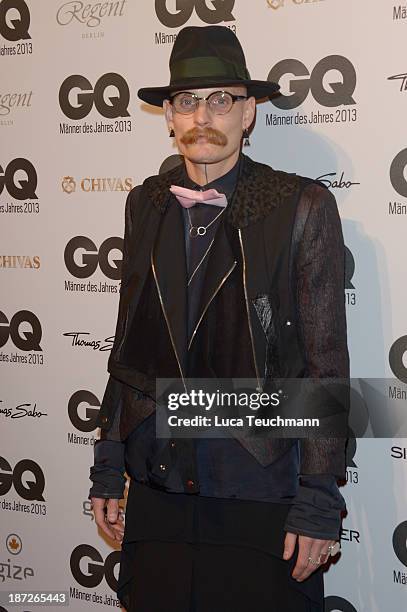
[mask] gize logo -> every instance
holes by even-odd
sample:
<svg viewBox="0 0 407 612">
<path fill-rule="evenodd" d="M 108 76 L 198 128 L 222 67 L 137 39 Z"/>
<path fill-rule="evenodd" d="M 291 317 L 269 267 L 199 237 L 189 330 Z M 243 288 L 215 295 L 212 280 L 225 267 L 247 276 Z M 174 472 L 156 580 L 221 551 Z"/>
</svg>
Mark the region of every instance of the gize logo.
<svg viewBox="0 0 407 612">
<path fill-rule="evenodd" d="M 317 102 L 323 106 L 332 107 L 355 104 L 353 96 L 357 81 L 355 67 L 346 57 L 338 55 L 331 55 L 320 60 L 311 72 L 302 62 L 296 59 L 286 59 L 279 62 L 272 68 L 268 76 L 269 81 L 279 82 L 286 75 L 292 75 L 305 78 L 289 79 L 289 88 L 290 94 L 283 94 L 270 101 L 277 107 L 284 110 L 296 108 L 305 101 L 310 91 Z M 341 75 L 341 80 L 329 83 L 331 91 L 326 90 L 324 82 L 325 76 L 331 70 L 337 70 Z"/>
</svg>

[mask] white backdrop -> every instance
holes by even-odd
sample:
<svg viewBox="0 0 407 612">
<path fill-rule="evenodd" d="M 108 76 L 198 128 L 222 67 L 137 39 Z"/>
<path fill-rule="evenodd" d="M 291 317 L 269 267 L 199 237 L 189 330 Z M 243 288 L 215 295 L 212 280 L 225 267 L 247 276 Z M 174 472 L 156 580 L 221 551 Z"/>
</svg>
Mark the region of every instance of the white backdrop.
<svg viewBox="0 0 407 612">
<path fill-rule="evenodd" d="M 126 191 L 149 175 L 157 173 L 163 161 L 176 153 L 161 112 L 140 102 L 135 93 L 140 86 L 168 84 L 168 59 L 175 35 L 183 25 L 226 24 L 236 32 L 244 48 L 251 76 L 260 80 L 276 74 L 282 87 L 284 108 L 270 102 L 260 105 L 248 155 L 273 167 L 325 180 L 337 198 L 348 254 L 347 310 L 352 376 L 393 380 L 383 387 L 402 406 L 406 404 L 407 348 L 404 251 L 407 213 L 406 64 L 407 3 L 360 0 L 123 0 L 111 2 L 47 0 L 0 0 L 0 211 L 1 215 L 0 390 L 0 590 L 70 590 L 73 611 L 119 606 L 112 588 L 117 577 L 119 553 L 98 535 L 87 496 L 96 430 L 94 423 L 107 378 L 106 366 L 116 319 Z M 407 607 L 407 456 L 406 439 L 357 440 L 357 446 L 349 451 L 348 483 L 342 489 L 350 512 L 343 523 L 341 559 L 326 574 L 326 612 L 399 612 Z M 10 608 L 19 612 L 36 609 L 27 605 Z"/>
</svg>

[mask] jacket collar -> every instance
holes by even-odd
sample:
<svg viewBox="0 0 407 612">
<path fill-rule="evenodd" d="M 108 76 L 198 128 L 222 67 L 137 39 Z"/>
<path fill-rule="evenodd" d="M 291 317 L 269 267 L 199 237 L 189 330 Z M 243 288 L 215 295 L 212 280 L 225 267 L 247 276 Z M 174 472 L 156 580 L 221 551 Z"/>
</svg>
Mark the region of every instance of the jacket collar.
<svg viewBox="0 0 407 612">
<path fill-rule="evenodd" d="M 298 188 L 298 176 L 275 170 L 267 165 L 255 161 L 241 153 L 241 161 L 236 188 L 225 213 L 225 220 L 235 228 L 243 228 L 265 217 L 275 208 L 281 204 L 284 199 L 293 195 Z M 144 183 L 149 199 L 160 212 L 164 213 L 169 204 L 171 194 L 169 190 L 171 184 L 184 185 L 185 167 L 183 162 L 182 164 L 160 175 L 147 178 Z"/>
</svg>

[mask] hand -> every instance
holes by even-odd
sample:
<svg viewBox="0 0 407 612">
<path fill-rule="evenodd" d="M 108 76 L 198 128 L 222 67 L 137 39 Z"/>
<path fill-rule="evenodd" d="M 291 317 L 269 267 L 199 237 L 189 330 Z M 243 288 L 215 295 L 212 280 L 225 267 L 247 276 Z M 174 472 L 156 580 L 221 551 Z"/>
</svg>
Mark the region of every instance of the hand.
<svg viewBox="0 0 407 612">
<path fill-rule="evenodd" d="M 321 566 L 330 557 L 328 547 L 335 544 L 335 540 L 325 540 L 313 538 L 306 536 L 287 532 L 285 539 L 285 544 L 283 557 L 286 561 L 292 557 L 298 537 L 298 554 L 296 564 L 292 573 L 293 578 L 300 582 L 309 577 L 311 573 Z M 314 561 L 320 563 L 313 563 L 309 560 L 309 556 Z"/>
<path fill-rule="evenodd" d="M 119 499 L 107 499 L 91 497 L 91 502 L 95 517 L 96 524 L 100 527 L 104 534 L 110 538 L 122 542 L 124 532 L 123 519 L 123 515 L 119 511 Z M 105 504 L 107 510 L 105 515 Z"/>
</svg>

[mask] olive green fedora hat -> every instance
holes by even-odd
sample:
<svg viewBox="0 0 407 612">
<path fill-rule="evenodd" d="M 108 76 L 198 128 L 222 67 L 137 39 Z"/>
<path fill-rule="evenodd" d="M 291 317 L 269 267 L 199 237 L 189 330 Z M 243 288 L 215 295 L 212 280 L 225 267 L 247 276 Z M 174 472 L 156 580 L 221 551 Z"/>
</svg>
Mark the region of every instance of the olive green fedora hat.
<svg viewBox="0 0 407 612">
<path fill-rule="evenodd" d="M 241 44 L 232 30 L 224 26 L 207 26 L 203 27 L 187 26 L 180 31 L 174 43 L 169 62 L 170 72 L 170 85 L 161 87 L 146 87 L 139 89 L 138 94 L 139 98 L 146 102 L 155 106 L 162 106 L 164 99 L 168 99 L 172 92 L 183 90 L 238 85 L 247 87 L 248 96 L 253 96 L 257 99 L 266 98 L 277 92 L 281 88 L 278 84 L 270 81 L 252 80 L 248 71 L 244 54 Z"/>
</svg>

